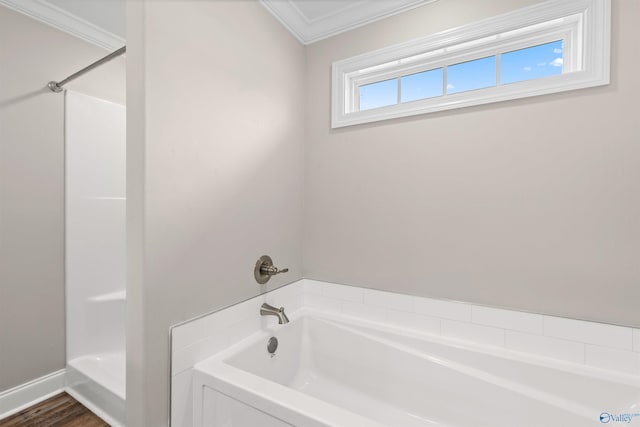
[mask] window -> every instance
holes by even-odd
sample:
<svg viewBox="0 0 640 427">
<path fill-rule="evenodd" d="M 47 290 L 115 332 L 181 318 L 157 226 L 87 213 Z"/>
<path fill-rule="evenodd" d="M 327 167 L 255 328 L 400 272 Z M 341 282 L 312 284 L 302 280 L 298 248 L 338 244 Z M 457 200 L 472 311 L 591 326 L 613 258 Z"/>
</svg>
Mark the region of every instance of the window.
<svg viewBox="0 0 640 427">
<path fill-rule="evenodd" d="M 337 62 L 333 63 L 332 100 L 332 128 L 538 95 L 609 84 L 610 16 L 610 0 L 553 0 L 473 24 Z"/>
<path fill-rule="evenodd" d="M 435 97 L 443 95 L 443 68 L 438 68 L 440 69 L 431 70 L 404 76 L 400 78 L 401 96 L 400 103 L 408 102 Z"/>
<path fill-rule="evenodd" d="M 446 83 L 447 94 L 452 94 L 496 86 L 496 67 L 497 65 L 496 56 L 493 56 L 456 64 L 447 67 L 447 76 Z"/>
<path fill-rule="evenodd" d="M 363 85 L 359 87 L 359 110 L 361 111 L 392 105 L 397 103 L 398 95 L 398 88 L 397 81 L 394 79 Z"/>
<path fill-rule="evenodd" d="M 558 75 L 563 74 L 563 39 L 552 42 L 508 52 L 501 55 L 500 70 L 500 83 L 506 84 Z"/>
</svg>

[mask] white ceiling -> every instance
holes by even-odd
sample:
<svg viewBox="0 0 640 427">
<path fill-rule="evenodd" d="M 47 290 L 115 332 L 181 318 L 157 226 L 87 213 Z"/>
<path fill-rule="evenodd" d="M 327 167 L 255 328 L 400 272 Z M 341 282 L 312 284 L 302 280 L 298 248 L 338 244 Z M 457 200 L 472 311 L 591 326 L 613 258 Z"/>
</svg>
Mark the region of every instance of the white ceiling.
<svg viewBox="0 0 640 427">
<path fill-rule="evenodd" d="M 366 24 L 438 0 L 258 0 L 292 33 L 305 45 Z M 125 0 L 0 0 L 0 4 L 28 15 L 36 19 L 95 44 L 110 50 L 117 49 L 126 43 L 125 38 Z"/>
</svg>

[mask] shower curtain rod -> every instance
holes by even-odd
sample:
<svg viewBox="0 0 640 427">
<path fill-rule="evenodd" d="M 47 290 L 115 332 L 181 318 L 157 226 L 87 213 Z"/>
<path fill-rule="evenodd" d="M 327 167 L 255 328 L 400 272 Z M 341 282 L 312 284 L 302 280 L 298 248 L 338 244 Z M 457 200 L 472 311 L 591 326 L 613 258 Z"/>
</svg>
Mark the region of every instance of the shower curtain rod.
<svg viewBox="0 0 640 427">
<path fill-rule="evenodd" d="M 89 71 L 119 56 L 126 52 L 126 45 L 82 69 L 63 80 L 59 82 L 54 81 L 50 81 L 47 86 L 52 91 L 58 93 L 62 91 L 65 84 L 79 77 Z"/>
</svg>

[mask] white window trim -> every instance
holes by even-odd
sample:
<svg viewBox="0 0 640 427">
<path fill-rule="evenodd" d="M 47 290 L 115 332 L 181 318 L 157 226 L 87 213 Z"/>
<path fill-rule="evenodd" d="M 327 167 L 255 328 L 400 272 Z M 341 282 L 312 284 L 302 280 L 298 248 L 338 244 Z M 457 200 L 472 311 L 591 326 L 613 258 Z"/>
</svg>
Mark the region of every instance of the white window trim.
<svg viewBox="0 0 640 427">
<path fill-rule="evenodd" d="M 332 66 L 332 128 L 340 127 L 496 102 L 609 84 L 611 7 L 610 0 L 552 0 L 457 28 L 335 62 Z M 512 50 L 556 40 L 561 38 L 569 43 L 571 57 L 566 56 L 565 71 L 570 71 L 560 75 L 508 84 L 367 110 L 357 111 L 359 85 L 396 77 L 401 73 L 418 72 L 493 55 L 507 47 Z M 481 39 L 575 15 L 580 18 L 537 32 L 530 32 L 522 38 L 514 37 L 504 40 L 486 42 Z M 453 52 L 435 53 L 427 60 L 422 60 L 416 65 L 399 64 L 403 59 L 448 48 L 456 48 Z M 379 69 L 395 61 L 399 63 L 383 71 Z M 469 47 L 458 46 L 469 42 Z M 473 41 L 479 41 L 475 47 Z"/>
</svg>

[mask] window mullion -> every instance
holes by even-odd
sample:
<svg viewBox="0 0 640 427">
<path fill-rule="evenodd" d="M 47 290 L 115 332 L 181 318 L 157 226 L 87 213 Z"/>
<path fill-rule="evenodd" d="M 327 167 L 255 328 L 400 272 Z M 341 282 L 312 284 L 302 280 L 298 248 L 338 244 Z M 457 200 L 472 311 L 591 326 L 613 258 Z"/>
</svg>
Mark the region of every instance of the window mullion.
<svg viewBox="0 0 640 427">
<path fill-rule="evenodd" d="M 447 85 L 448 87 L 447 80 L 448 76 L 447 75 L 448 68 L 449 67 L 445 66 L 443 68 L 443 96 L 446 96 L 447 94 Z"/>
</svg>

